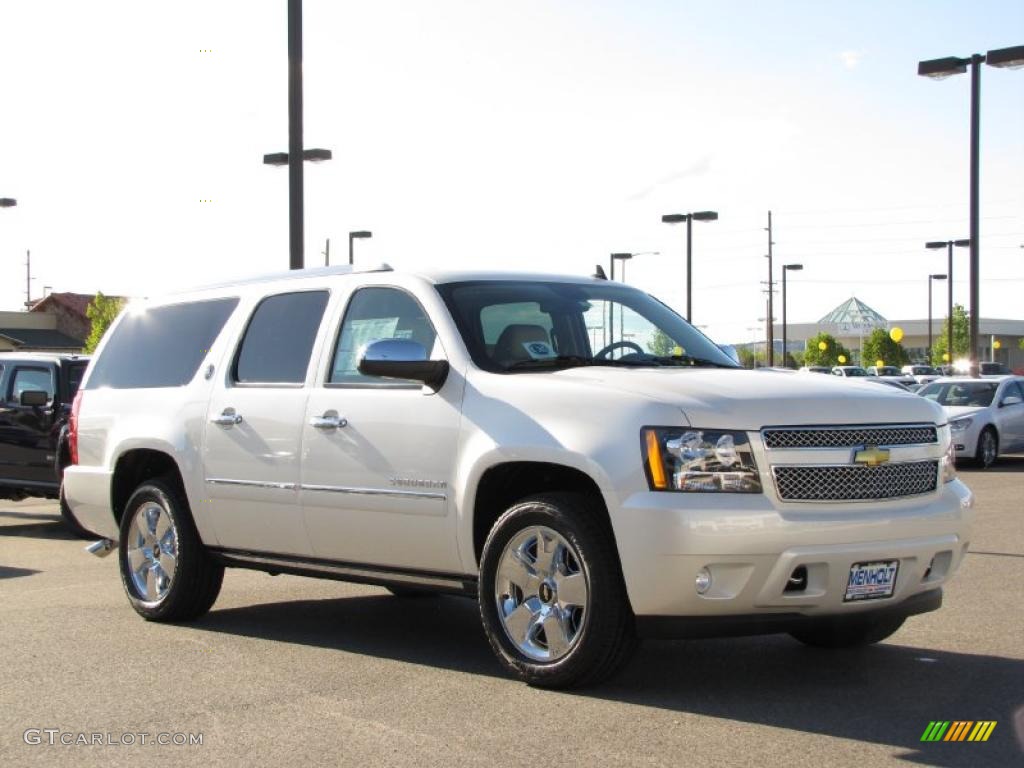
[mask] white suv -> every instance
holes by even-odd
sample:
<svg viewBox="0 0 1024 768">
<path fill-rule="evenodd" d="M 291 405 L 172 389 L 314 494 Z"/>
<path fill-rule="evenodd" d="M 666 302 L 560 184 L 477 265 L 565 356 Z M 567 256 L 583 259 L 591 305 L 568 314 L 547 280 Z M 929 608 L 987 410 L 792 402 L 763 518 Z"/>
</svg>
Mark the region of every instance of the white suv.
<svg viewBox="0 0 1024 768">
<path fill-rule="evenodd" d="M 954 474 L 949 427 L 941 407 L 923 398 L 837 378 L 745 371 L 665 305 L 638 290 L 607 280 L 511 274 L 408 274 L 337 268 L 296 272 L 131 305 L 109 331 L 75 400 L 66 494 L 77 518 L 104 538 L 92 550 L 119 549 L 121 577 L 133 608 L 148 620 L 188 620 L 211 609 L 226 565 L 383 585 L 399 595 L 432 591 L 477 596 L 484 628 L 498 658 L 520 678 L 534 685 L 563 686 L 598 681 L 623 664 L 639 634 L 697 636 L 784 631 L 811 645 L 837 647 L 876 643 L 897 630 L 907 616 L 939 608 L 942 588 L 966 553 L 974 499 Z"/>
</svg>

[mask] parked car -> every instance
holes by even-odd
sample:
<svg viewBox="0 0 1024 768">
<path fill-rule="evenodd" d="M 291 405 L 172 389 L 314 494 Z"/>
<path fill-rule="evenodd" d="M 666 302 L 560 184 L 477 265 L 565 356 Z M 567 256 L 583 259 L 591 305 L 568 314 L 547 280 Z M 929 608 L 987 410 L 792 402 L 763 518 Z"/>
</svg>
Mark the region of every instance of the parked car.
<svg viewBox="0 0 1024 768">
<path fill-rule="evenodd" d="M 918 394 L 943 406 L 948 416 L 957 457 L 972 458 L 984 468 L 990 467 L 1001 453 L 1024 450 L 1024 377 L 1005 376 L 998 379 L 992 378 L 979 379 L 966 377 L 941 379 L 925 386 Z"/>
<path fill-rule="evenodd" d="M 810 366 L 803 366 L 799 368 L 799 372 L 804 373 L 808 373 L 831 374 L 831 369 L 826 366 L 812 365 Z"/>
<path fill-rule="evenodd" d="M 69 529 L 81 536 L 90 535 L 74 517 L 62 493 L 63 470 L 71 461 L 68 440 L 68 421 L 72 403 L 88 363 L 88 357 L 60 354 L 0 352 L 0 498 L 16 500 L 32 497 L 59 499 L 62 518 Z"/>
<path fill-rule="evenodd" d="M 869 376 L 864 379 L 864 381 L 870 384 L 874 384 L 886 386 L 903 391 L 908 393 L 912 393 L 911 387 L 893 378 L 873 376 Z"/>
<path fill-rule="evenodd" d="M 945 416 L 934 402 L 836 378 L 744 370 L 667 306 L 635 288 L 601 279 L 488 273 L 401 273 L 343 267 L 290 273 L 132 304 L 109 329 L 75 401 L 66 494 L 76 515 L 105 538 L 89 548 L 98 554 L 117 548 L 122 581 L 133 609 L 150 621 L 180 621 L 203 615 L 217 598 L 226 566 L 381 584 L 399 595 L 432 590 L 475 597 L 489 643 L 504 667 L 529 684 L 557 687 L 600 681 L 625 663 L 638 635 L 703 636 L 741 632 L 788 632 L 803 643 L 830 648 L 873 644 L 894 633 L 908 616 L 939 608 L 942 587 L 961 563 L 973 518 L 971 492 L 955 477 Z M 649 350 L 666 336 L 680 352 L 661 356 Z M 602 320 L 629 315 L 627 337 Z"/>
<path fill-rule="evenodd" d="M 903 365 L 902 373 L 913 377 L 916 383 L 921 384 L 925 384 L 935 380 L 941 376 L 941 372 L 932 366 L 920 364 Z"/>
<path fill-rule="evenodd" d="M 1012 375 L 1012 371 L 1004 364 L 999 362 L 985 361 L 979 363 L 979 371 L 981 376 L 986 377 L 1002 376 L 1007 375 Z"/>
<path fill-rule="evenodd" d="M 876 377 L 897 382 L 903 385 L 908 385 L 916 383 L 915 379 L 912 375 L 904 373 L 901 369 L 895 366 L 869 366 L 866 370 L 869 377 Z"/>
<path fill-rule="evenodd" d="M 831 372 L 833 376 L 850 377 L 865 377 L 868 375 L 866 370 L 862 367 L 849 365 L 833 366 Z"/>
</svg>

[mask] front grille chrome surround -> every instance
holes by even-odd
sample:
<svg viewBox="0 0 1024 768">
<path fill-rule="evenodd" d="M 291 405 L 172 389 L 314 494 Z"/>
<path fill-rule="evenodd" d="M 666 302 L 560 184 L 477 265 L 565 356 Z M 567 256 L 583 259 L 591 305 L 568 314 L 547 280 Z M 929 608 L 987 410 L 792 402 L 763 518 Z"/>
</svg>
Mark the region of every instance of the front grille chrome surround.
<svg viewBox="0 0 1024 768">
<path fill-rule="evenodd" d="M 772 467 L 776 490 L 782 501 L 868 501 L 909 497 L 934 492 L 938 486 L 939 460 L 881 464 L 877 466 L 855 465 L 793 465 Z"/>
<path fill-rule="evenodd" d="M 814 427 L 771 427 L 762 429 L 762 437 L 766 449 L 820 449 L 870 446 L 925 445 L 938 443 L 937 427 L 932 424 Z"/>
</svg>

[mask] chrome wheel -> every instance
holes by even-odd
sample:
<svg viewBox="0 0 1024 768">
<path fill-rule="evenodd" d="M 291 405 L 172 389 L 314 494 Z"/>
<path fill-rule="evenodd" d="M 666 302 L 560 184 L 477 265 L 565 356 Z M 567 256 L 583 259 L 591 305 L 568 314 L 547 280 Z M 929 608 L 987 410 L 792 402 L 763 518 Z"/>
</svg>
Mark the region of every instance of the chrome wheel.
<svg viewBox="0 0 1024 768">
<path fill-rule="evenodd" d="M 131 522 L 127 544 L 127 557 L 130 580 L 138 598 L 151 603 L 159 602 L 166 596 L 172 585 L 177 565 L 178 547 L 178 533 L 173 519 L 164 507 L 152 501 L 145 501 L 135 511 Z"/>
<path fill-rule="evenodd" d="M 555 661 L 567 654 L 582 635 L 588 617 L 590 589 L 587 574 L 581 566 L 581 559 L 575 549 L 562 535 L 550 528 L 539 526 L 531 526 L 520 531 L 507 543 L 500 558 L 494 583 L 495 599 L 500 622 L 509 639 L 522 654 L 535 661 Z"/>
</svg>

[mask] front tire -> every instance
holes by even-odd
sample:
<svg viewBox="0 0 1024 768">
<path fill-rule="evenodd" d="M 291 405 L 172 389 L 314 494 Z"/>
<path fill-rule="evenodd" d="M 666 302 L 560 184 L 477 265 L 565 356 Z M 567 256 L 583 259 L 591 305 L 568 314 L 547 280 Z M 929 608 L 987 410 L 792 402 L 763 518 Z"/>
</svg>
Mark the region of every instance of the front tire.
<svg viewBox="0 0 1024 768">
<path fill-rule="evenodd" d="M 990 468 L 995 462 L 998 456 L 998 437 L 995 431 L 992 427 L 985 427 L 980 434 L 976 451 L 976 462 L 984 469 Z"/>
<path fill-rule="evenodd" d="M 170 622 L 194 619 L 210 610 L 218 595 L 222 584 L 224 568 L 209 556 L 197 533 L 186 501 L 170 482 L 162 478 L 148 481 L 138 487 L 129 500 L 122 516 L 120 530 L 119 557 L 121 579 L 132 607 L 147 620 Z"/>
<path fill-rule="evenodd" d="M 506 668 L 528 684 L 541 687 L 564 688 L 597 683 L 612 675 L 627 661 L 636 645 L 634 619 L 627 597 L 614 541 L 598 510 L 582 494 L 554 493 L 531 497 L 511 507 L 495 523 L 485 543 L 481 557 L 478 599 L 482 622 L 492 649 Z"/>
<path fill-rule="evenodd" d="M 820 648 L 833 649 L 859 647 L 881 642 L 896 632 L 905 623 L 905 617 L 876 618 L 856 617 L 845 618 L 825 619 L 813 625 L 790 633 L 792 637 L 807 645 Z"/>
</svg>

